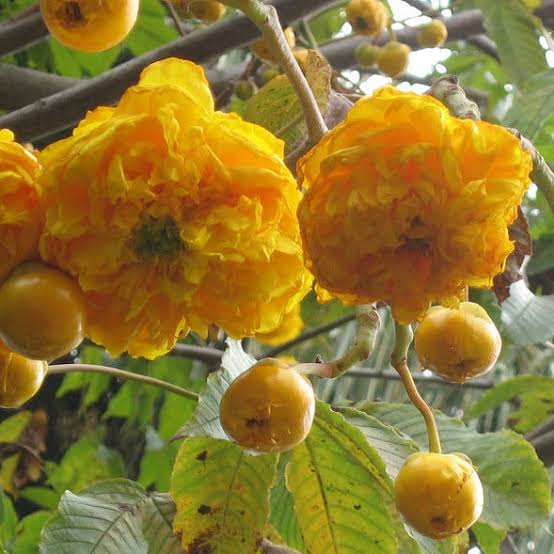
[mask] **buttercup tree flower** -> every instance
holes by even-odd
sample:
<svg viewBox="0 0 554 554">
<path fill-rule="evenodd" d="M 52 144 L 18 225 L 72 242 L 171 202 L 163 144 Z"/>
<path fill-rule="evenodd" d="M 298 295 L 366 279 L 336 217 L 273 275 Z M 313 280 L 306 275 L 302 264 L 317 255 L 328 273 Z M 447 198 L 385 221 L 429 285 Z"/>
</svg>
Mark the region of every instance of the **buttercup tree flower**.
<svg viewBox="0 0 554 554">
<path fill-rule="evenodd" d="M 385 301 L 392 306 L 394 316 L 402 324 L 422 316 L 432 302 L 455 306 L 465 286 L 490 287 L 494 276 L 502 271 L 513 246 L 508 236 L 508 226 L 517 217 L 517 209 L 530 182 L 531 159 L 514 136 L 504 129 L 488 123 L 454 118 L 440 102 L 431 97 L 401 92 L 391 87 L 386 87 L 357 102 L 343 123 L 334 129 L 299 161 L 299 183 L 307 190 L 298 211 L 307 265 L 315 275 L 319 285 L 347 303 L 358 304 Z"/>
<path fill-rule="evenodd" d="M 21 262 L 38 254 L 38 241 L 43 220 L 40 189 L 37 184 L 39 165 L 35 156 L 24 147 L 14 141 L 14 134 L 10 131 L 0 129 L 0 283 Z"/>
<path fill-rule="evenodd" d="M 114 354 L 127 350 L 130 354 L 151 358 L 170 350 L 178 337 L 192 329 L 205 335 L 209 324 L 216 324 L 236 338 L 276 329 L 284 315 L 306 292 L 311 282 L 303 265 L 298 226 L 295 213 L 300 197 L 292 177 L 283 162 L 283 143 L 260 127 L 242 121 L 237 115 L 214 112 L 213 100 L 202 69 L 191 62 L 169 58 L 145 68 L 138 85 L 129 89 L 115 108 L 102 107 L 88 114 L 71 137 L 52 145 L 43 152 L 45 197 L 47 210 L 45 231 L 41 239 L 42 257 L 77 277 L 88 301 L 88 336 L 106 347 Z"/>
<path fill-rule="evenodd" d="M 300 304 L 297 304 L 291 311 L 285 314 L 279 327 L 273 331 L 266 333 L 260 333 L 256 335 L 256 339 L 260 342 L 272 346 L 277 346 L 289 341 L 298 336 L 304 327 L 304 323 L 301 316 Z"/>
</svg>

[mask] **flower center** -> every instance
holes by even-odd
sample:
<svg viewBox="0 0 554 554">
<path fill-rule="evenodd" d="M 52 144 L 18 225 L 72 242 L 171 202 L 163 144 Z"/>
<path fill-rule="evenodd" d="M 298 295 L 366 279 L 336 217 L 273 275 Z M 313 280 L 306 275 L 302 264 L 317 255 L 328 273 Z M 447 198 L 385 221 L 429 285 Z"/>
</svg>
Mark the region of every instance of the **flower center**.
<svg viewBox="0 0 554 554">
<path fill-rule="evenodd" d="M 181 238 L 176 224 L 173 218 L 168 216 L 158 218 L 148 215 L 136 226 L 133 232 L 131 242 L 131 247 L 133 251 L 139 258 L 146 259 L 151 259 L 157 257 L 170 258 L 185 250 L 186 245 Z"/>
</svg>

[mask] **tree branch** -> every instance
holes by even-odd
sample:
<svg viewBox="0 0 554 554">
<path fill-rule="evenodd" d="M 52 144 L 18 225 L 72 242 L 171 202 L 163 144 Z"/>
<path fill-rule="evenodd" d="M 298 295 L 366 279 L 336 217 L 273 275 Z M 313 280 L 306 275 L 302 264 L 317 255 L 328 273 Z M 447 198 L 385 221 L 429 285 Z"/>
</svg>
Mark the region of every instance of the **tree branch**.
<svg viewBox="0 0 554 554">
<path fill-rule="evenodd" d="M 223 20 L 120 65 L 105 73 L 69 89 L 53 95 L 0 118 L 0 127 L 12 129 L 20 141 L 32 141 L 75 124 L 89 110 L 101 104 L 110 105 L 117 101 L 127 88 L 136 83 L 142 70 L 154 61 L 173 56 L 189 59 L 198 63 L 204 63 L 226 51 L 245 45 L 259 36 L 259 32 L 255 25 L 244 16 L 238 15 Z M 332 0 L 275 0 L 273 4 L 277 10 L 283 26 L 287 26 L 310 13 L 320 6 L 332 3 Z"/>
<path fill-rule="evenodd" d="M 69 88 L 79 83 L 79 80 L 46 73 L 9 64 L 0 64 L 0 109 L 9 111 L 17 109 L 43 98 Z"/>
<path fill-rule="evenodd" d="M 33 12 L 21 17 L 16 17 L 1 23 L 0 24 L 0 58 L 23 49 L 47 37 L 49 33 L 44 23 L 40 12 Z"/>
</svg>

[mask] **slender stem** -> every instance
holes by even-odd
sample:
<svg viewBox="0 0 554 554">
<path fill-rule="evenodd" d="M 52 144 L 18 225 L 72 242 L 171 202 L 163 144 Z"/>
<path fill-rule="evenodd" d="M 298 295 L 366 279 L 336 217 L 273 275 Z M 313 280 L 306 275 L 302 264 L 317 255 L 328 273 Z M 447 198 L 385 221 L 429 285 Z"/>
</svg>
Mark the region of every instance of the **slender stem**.
<svg viewBox="0 0 554 554">
<path fill-rule="evenodd" d="M 357 332 L 350 350 L 345 356 L 333 361 L 325 362 L 318 360 L 314 363 L 297 364 L 294 368 L 304 374 L 310 374 L 328 378 L 336 378 L 343 374 L 357 363 L 368 358 L 374 347 L 376 339 L 380 326 L 380 318 L 378 313 L 373 305 L 361 305 L 355 307 L 355 313 L 358 326 Z"/>
<path fill-rule="evenodd" d="M 177 30 L 181 36 L 185 36 L 186 33 L 179 16 L 175 7 L 170 0 L 163 0 L 165 5 L 169 12 Z"/>
<path fill-rule="evenodd" d="M 324 325 L 319 326 L 309 330 L 299 336 L 273 348 L 265 353 L 264 357 L 275 357 L 287 350 L 315 337 L 328 332 L 334 329 L 352 321 L 356 318 L 355 314 L 350 314 L 341 318 Z"/>
<path fill-rule="evenodd" d="M 245 13 L 259 29 L 267 43 L 294 88 L 303 110 L 311 142 L 316 145 L 326 133 L 328 129 L 311 88 L 295 58 L 290 47 L 287 42 L 282 28 L 280 24 L 277 12 L 274 6 L 265 4 L 258 0 L 227 0 L 223 2 L 232 7 L 239 9 Z"/>
<path fill-rule="evenodd" d="M 410 325 L 401 325 L 395 322 L 395 346 L 391 357 L 391 361 L 394 368 L 399 374 L 408 396 L 410 400 L 421 413 L 425 421 L 427 431 L 429 447 L 429 451 L 440 454 L 442 450 L 440 440 L 438 429 L 433 412 L 419 393 L 411 373 L 407 365 L 407 354 L 409 346 L 413 338 L 413 332 Z"/>
<path fill-rule="evenodd" d="M 98 365 L 86 364 L 63 364 L 59 365 L 51 365 L 48 369 L 47 375 L 64 374 L 78 372 L 92 372 L 105 374 L 114 377 L 127 380 L 134 381 L 164 389 L 168 391 L 192 400 L 198 400 L 198 395 L 194 392 L 188 390 L 159 379 L 111 367 Z"/>
</svg>

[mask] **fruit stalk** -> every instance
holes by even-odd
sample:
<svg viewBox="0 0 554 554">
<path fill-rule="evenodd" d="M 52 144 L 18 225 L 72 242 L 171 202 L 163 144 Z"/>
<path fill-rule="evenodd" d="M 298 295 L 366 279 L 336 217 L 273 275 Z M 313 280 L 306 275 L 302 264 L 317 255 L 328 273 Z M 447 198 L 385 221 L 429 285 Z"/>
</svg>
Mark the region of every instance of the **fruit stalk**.
<svg viewBox="0 0 554 554">
<path fill-rule="evenodd" d="M 326 378 L 336 378 L 343 374 L 357 363 L 368 358 L 374 347 L 376 339 L 380 326 L 380 318 L 378 313 L 373 305 L 360 305 L 355 307 L 356 320 L 358 325 L 357 332 L 350 350 L 346 355 L 334 361 L 299 364 L 294 368 L 304 374 L 311 374 Z"/>
<path fill-rule="evenodd" d="M 407 364 L 407 354 L 409 346 L 413 338 L 413 332 L 410 325 L 402 325 L 395 322 L 395 346 L 391 358 L 391 362 L 394 368 L 399 374 L 408 396 L 410 400 L 421 413 L 425 421 L 428 436 L 429 450 L 431 452 L 440 454 L 442 451 L 438 429 L 434 415 L 431 409 L 419 393 Z"/>
<path fill-rule="evenodd" d="M 111 367 L 91 364 L 61 364 L 59 365 L 52 365 L 48 367 L 47 376 L 61 374 L 80 372 L 93 372 L 106 374 L 116 378 L 143 383 L 143 384 L 155 386 L 186 398 L 193 400 L 197 400 L 198 396 L 195 392 L 191 391 L 165 381 L 144 375 L 126 371 Z"/>
<path fill-rule="evenodd" d="M 265 4 L 258 0 L 225 0 L 224 4 L 241 10 L 258 27 L 267 43 L 275 54 L 276 59 L 288 77 L 298 97 L 303 110 L 311 142 L 316 145 L 326 133 L 328 129 L 313 93 L 288 44 L 279 21 L 277 11 L 273 6 Z"/>
</svg>

